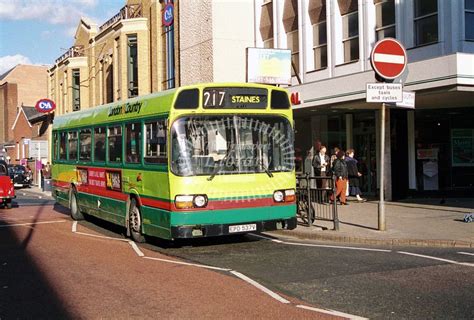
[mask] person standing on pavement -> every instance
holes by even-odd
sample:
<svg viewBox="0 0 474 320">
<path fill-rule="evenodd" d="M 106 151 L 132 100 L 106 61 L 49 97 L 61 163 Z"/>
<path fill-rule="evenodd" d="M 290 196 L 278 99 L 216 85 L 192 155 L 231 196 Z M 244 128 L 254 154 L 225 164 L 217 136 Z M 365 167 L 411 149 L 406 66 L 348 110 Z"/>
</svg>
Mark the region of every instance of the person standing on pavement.
<svg viewBox="0 0 474 320">
<path fill-rule="evenodd" d="M 356 196 L 358 202 L 365 202 L 366 200 L 361 197 L 360 182 L 359 180 L 362 175 L 358 170 L 358 161 L 354 158 L 355 150 L 353 149 L 347 149 L 346 154 L 345 161 L 347 165 L 349 184 L 349 196 Z"/>
<path fill-rule="evenodd" d="M 336 180 L 336 194 L 331 196 L 331 201 L 335 201 L 338 197 L 342 205 L 348 205 L 346 198 L 347 181 L 348 177 L 348 172 L 347 165 L 344 159 L 344 151 L 340 150 L 336 153 L 336 158 L 334 161 L 332 166 L 334 175 Z"/>
<path fill-rule="evenodd" d="M 330 159 L 328 155 L 326 153 L 327 149 L 325 145 L 321 145 L 319 152 L 314 156 L 312 163 L 312 165 L 314 169 L 315 176 L 318 176 L 325 177 L 328 175 L 330 166 Z M 329 184 L 327 179 L 320 179 L 320 183 L 318 183 L 319 187 L 323 188 L 327 188 Z"/>
</svg>

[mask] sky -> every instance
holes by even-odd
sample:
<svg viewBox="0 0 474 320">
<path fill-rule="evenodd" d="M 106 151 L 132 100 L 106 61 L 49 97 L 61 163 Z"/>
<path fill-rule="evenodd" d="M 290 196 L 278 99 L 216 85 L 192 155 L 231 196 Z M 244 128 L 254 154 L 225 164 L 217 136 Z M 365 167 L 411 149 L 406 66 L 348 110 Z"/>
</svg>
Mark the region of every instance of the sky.
<svg viewBox="0 0 474 320">
<path fill-rule="evenodd" d="M 99 26 L 117 13 L 125 4 L 126 0 L 0 0 L 0 75 L 19 64 L 52 65 L 57 58 L 73 45 L 75 33 L 81 16 L 86 17 L 95 22 Z"/>
</svg>

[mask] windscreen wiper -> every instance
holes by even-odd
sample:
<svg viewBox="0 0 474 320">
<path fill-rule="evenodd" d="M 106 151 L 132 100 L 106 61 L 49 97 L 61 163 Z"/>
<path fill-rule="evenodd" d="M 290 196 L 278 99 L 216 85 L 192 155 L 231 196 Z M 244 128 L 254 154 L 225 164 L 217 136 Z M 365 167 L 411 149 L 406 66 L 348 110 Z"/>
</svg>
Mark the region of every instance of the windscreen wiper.
<svg viewBox="0 0 474 320">
<path fill-rule="evenodd" d="M 215 176 L 220 172 L 225 165 L 225 163 L 230 155 L 233 149 L 234 149 L 232 145 L 227 151 L 227 152 L 223 158 L 221 160 L 218 166 L 216 166 L 213 172 L 207 179 L 208 181 L 212 181 Z"/>
<path fill-rule="evenodd" d="M 268 166 L 265 165 L 263 159 L 261 159 L 260 163 L 259 163 L 267 175 L 271 178 L 273 178 L 273 174 L 270 171 L 268 167 Z"/>
</svg>

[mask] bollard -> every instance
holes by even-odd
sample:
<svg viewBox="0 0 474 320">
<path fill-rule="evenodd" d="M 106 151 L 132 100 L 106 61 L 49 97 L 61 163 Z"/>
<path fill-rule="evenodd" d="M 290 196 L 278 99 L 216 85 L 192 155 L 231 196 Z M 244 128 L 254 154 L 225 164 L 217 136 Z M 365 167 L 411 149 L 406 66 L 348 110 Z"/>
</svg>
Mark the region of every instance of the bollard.
<svg viewBox="0 0 474 320">
<path fill-rule="evenodd" d="M 313 214 L 312 210 L 311 193 L 310 179 L 309 174 L 306 174 L 307 190 L 308 208 L 308 226 L 309 228 L 312 224 L 312 220 Z"/>
<path fill-rule="evenodd" d="M 332 190 L 334 198 L 333 205 L 333 213 L 334 229 L 335 231 L 339 231 L 339 223 L 337 207 L 336 191 L 335 181 L 335 177 L 336 176 L 332 175 Z"/>
</svg>

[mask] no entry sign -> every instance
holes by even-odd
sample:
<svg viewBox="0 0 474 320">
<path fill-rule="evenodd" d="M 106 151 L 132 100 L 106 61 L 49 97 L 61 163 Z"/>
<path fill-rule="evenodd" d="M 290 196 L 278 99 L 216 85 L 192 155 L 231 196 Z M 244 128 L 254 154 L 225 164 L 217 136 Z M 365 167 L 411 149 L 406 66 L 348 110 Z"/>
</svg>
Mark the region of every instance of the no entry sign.
<svg viewBox="0 0 474 320">
<path fill-rule="evenodd" d="M 386 38 L 377 42 L 374 47 L 371 54 L 371 63 L 374 70 L 379 76 L 385 79 L 394 79 L 400 76 L 406 68 L 407 60 L 406 50 L 400 42 L 392 38 Z"/>
</svg>

